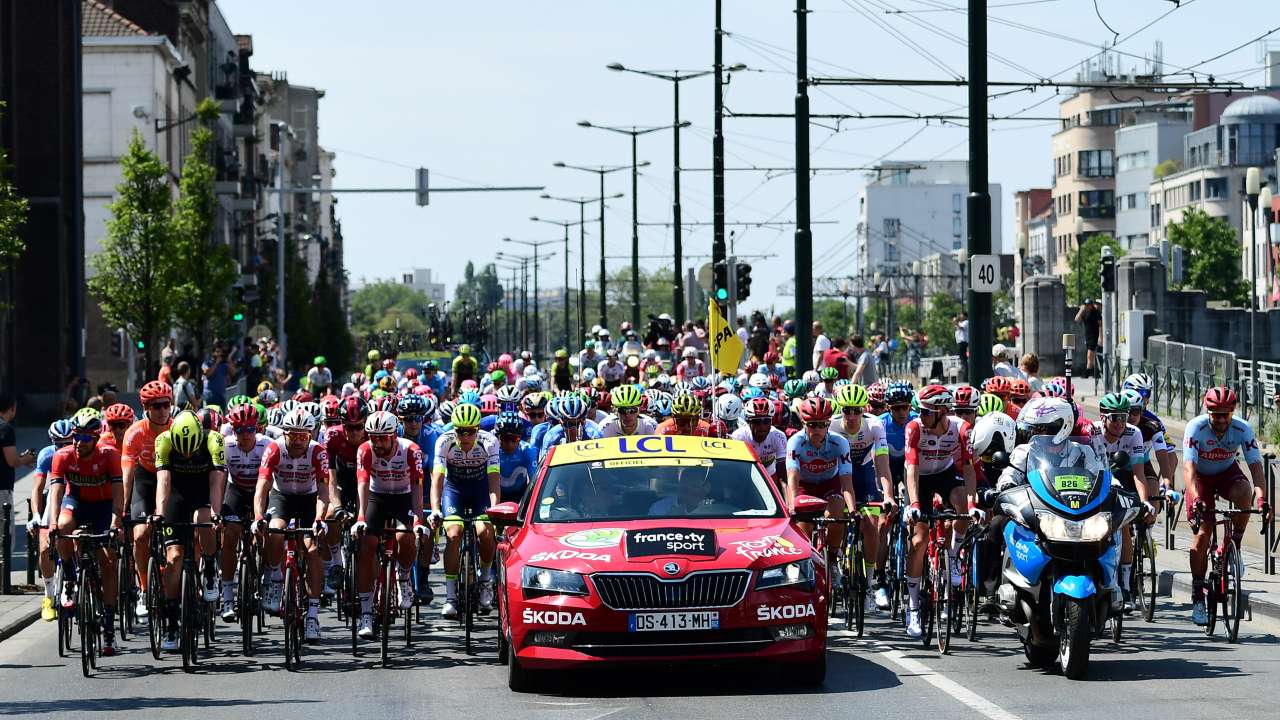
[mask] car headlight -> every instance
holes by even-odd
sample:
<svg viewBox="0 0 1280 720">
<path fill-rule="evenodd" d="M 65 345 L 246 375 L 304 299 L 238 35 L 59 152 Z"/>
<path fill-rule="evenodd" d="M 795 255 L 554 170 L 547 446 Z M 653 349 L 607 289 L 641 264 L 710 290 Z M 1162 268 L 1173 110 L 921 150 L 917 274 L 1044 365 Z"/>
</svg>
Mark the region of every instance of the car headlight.
<svg viewBox="0 0 1280 720">
<path fill-rule="evenodd" d="M 1107 512 L 1098 513 L 1086 519 L 1078 521 L 1062 517 L 1053 513 L 1040 511 L 1036 513 L 1040 531 L 1050 541 L 1083 542 L 1100 541 L 1111 532 L 1111 514 Z"/>
<path fill-rule="evenodd" d="M 584 576 L 580 573 L 530 566 L 524 566 L 522 573 L 522 588 L 526 598 L 530 598 L 551 595 L 577 595 L 584 596 L 589 594 Z"/>
<path fill-rule="evenodd" d="M 814 564 L 810 558 L 760 570 L 756 584 L 756 589 L 763 589 L 790 586 L 799 586 L 805 589 L 812 589 L 815 578 Z"/>
</svg>

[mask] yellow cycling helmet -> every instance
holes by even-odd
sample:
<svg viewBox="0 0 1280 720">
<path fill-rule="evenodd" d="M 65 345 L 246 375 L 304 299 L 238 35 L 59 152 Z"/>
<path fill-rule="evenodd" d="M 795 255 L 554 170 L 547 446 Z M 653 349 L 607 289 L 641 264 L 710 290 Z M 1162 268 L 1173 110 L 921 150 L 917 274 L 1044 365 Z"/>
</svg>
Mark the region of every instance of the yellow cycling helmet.
<svg viewBox="0 0 1280 720">
<path fill-rule="evenodd" d="M 863 386 L 855 384 L 849 384 L 837 387 L 833 399 L 835 405 L 839 408 L 864 408 L 868 406 L 870 402 L 870 397 L 868 392 Z"/>
<path fill-rule="evenodd" d="M 979 417 L 983 417 L 989 414 L 1003 413 L 1005 408 L 1005 404 L 1002 398 L 994 394 L 988 393 L 983 393 L 979 399 L 977 413 Z"/>
<path fill-rule="evenodd" d="M 672 414 L 678 416 L 697 416 L 701 415 L 702 409 L 702 403 L 693 394 L 680 394 L 675 397 L 672 404 Z"/>
<path fill-rule="evenodd" d="M 205 432 L 196 414 L 189 411 L 182 411 L 174 421 L 168 432 L 169 432 L 173 448 L 182 455 L 188 457 L 195 455 L 205 440 Z"/>
<path fill-rule="evenodd" d="M 469 404 L 459 404 L 455 409 L 450 421 L 455 428 L 475 428 L 479 426 L 482 416 L 480 409 L 477 406 Z"/>
<path fill-rule="evenodd" d="M 633 385 L 620 385 L 612 390 L 610 394 L 611 402 L 614 408 L 630 408 L 639 407 L 643 398 L 642 392 Z"/>
</svg>

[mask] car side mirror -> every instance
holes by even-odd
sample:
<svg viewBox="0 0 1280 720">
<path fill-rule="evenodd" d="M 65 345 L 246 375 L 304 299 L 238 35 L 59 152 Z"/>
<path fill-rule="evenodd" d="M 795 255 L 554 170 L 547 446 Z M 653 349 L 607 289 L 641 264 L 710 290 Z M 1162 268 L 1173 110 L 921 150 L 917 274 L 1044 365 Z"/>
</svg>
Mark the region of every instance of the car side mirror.
<svg viewBox="0 0 1280 720">
<path fill-rule="evenodd" d="M 826 512 L 828 504 L 826 500 L 808 495 L 800 495 L 795 498 L 792 509 L 792 515 L 797 520 L 807 522 L 811 522 L 819 518 Z"/>
<path fill-rule="evenodd" d="M 491 522 L 498 528 L 505 528 L 518 526 L 520 522 L 518 518 L 519 507 L 516 502 L 503 502 L 488 509 L 487 514 Z"/>
</svg>

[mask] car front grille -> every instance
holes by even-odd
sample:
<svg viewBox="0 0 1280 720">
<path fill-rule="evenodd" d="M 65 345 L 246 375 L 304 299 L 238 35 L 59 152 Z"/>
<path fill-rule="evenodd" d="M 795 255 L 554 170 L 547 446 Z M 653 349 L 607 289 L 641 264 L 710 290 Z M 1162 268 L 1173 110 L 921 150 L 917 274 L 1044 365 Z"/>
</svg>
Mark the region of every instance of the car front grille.
<svg viewBox="0 0 1280 720">
<path fill-rule="evenodd" d="M 574 633 L 568 646 L 581 652 L 601 657 L 633 658 L 687 655 L 725 655 L 747 653 L 761 650 L 773 644 L 773 638 L 766 627 L 702 631 L 623 633 L 589 632 Z"/>
<path fill-rule="evenodd" d="M 732 570 L 728 571 L 697 571 L 678 579 L 664 579 L 650 573 L 597 573 L 591 576 L 604 604 L 614 610 L 688 609 L 729 607 L 737 604 L 744 596 L 750 582 L 751 574 L 749 570 Z"/>
</svg>

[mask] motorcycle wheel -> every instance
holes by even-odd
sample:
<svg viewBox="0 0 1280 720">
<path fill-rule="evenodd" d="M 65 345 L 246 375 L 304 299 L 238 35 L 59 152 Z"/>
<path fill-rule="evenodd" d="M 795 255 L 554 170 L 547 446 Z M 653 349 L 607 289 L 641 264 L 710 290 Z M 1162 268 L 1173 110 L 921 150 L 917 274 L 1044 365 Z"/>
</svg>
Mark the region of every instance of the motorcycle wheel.
<svg viewBox="0 0 1280 720">
<path fill-rule="evenodd" d="M 1086 601 L 1074 598 L 1063 597 L 1063 612 L 1062 633 L 1059 639 L 1058 660 L 1063 673 L 1068 679 L 1081 680 L 1086 676 L 1089 660 L 1091 633 L 1090 610 Z"/>
<path fill-rule="evenodd" d="M 1023 645 L 1024 655 L 1029 665 L 1038 668 L 1044 668 L 1049 666 L 1056 661 L 1056 653 L 1055 648 L 1035 645 L 1024 640 Z"/>
</svg>

